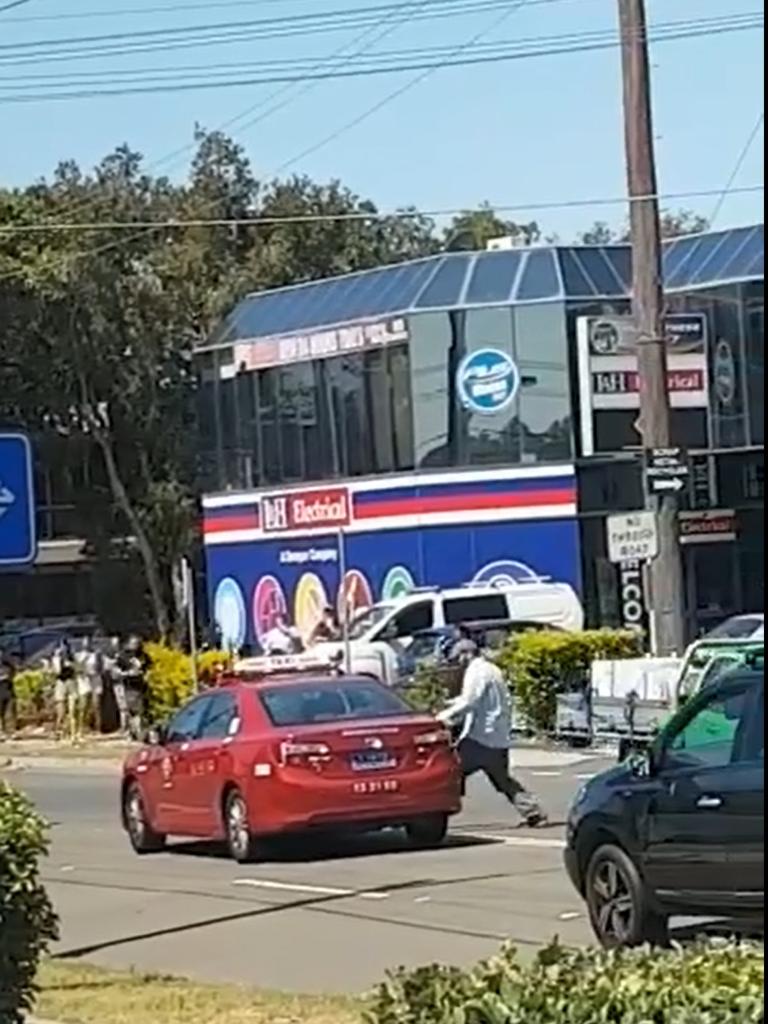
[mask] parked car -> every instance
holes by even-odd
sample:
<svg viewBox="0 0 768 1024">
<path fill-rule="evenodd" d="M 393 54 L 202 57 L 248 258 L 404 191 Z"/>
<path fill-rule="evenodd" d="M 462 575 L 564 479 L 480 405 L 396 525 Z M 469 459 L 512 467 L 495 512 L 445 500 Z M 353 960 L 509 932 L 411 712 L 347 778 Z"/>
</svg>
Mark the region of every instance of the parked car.
<svg viewBox="0 0 768 1024">
<path fill-rule="evenodd" d="M 338 675 L 332 671 L 284 675 L 244 675 L 224 680 L 221 686 L 195 697 L 125 763 L 121 795 L 122 819 L 135 852 L 149 853 L 163 849 L 169 834 L 225 841 L 233 858 L 244 864 L 260 857 L 263 839 L 315 830 L 404 828 L 415 847 L 439 846 L 446 834 L 449 817 L 460 810 L 460 769 L 447 731 L 430 716 L 414 713 L 396 693 L 371 678 Z"/>
<path fill-rule="evenodd" d="M 764 614 L 756 612 L 732 616 L 706 634 L 706 639 L 741 639 L 764 640 Z"/>
<path fill-rule="evenodd" d="M 666 941 L 671 915 L 762 918 L 764 911 L 764 672 L 761 658 L 732 669 L 689 701 L 670 721 L 647 753 L 594 778 L 581 789 L 570 810 L 567 829 L 566 865 L 574 884 L 585 899 L 594 933 L 606 948 Z"/>
</svg>

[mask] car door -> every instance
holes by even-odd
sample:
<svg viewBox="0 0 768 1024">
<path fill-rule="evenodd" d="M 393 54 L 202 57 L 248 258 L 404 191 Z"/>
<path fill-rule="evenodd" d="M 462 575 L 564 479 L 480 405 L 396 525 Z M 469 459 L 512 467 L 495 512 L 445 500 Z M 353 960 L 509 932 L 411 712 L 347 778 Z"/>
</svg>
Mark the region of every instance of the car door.
<svg viewBox="0 0 768 1024">
<path fill-rule="evenodd" d="M 755 764 L 750 761 L 745 739 L 754 690 L 753 682 L 748 678 L 721 686 L 698 697 L 666 734 L 658 759 L 656 785 L 649 799 L 643 860 L 646 880 L 664 905 L 704 911 L 730 908 L 742 882 L 736 865 L 750 829 L 745 794 L 754 783 Z"/>
<path fill-rule="evenodd" d="M 159 763 L 160 781 L 157 803 L 156 827 L 165 834 L 196 835 L 193 780 L 191 773 L 193 745 L 196 741 L 211 699 L 211 695 L 203 695 L 194 699 L 180 710 L 171 720 L 166 730 Z"/>
<path fill-rule="evenodd" d="M 209 702 L 196 739 L 189 746 L 186 755 L 189 764 L 190 782 L 190 803 L 188 812 L 190 823 L 194 824 L 195 834 L 212 836 L 221 832 L 221 818 L 220 796 L 227 781 L 233 778 L 233 766 L 232 747 L 239 725 L 238 701 L 235 691 L 223 690 L 213 694 Z"/>
</svg>

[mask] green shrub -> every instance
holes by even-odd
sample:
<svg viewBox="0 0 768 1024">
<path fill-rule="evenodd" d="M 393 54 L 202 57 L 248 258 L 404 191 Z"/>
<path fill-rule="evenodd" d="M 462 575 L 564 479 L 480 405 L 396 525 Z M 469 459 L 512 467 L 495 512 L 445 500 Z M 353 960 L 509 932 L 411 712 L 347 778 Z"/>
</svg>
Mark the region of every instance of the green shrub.
<svg viewBox="0 0 768 1024">
<path fill-rule="evenodd" d="M 57 919 L 39 876 L 39 859 L 47 853 L 46 827 L 26 798 L 0 780 L 0 1024 L 21 1024 L 26 1012 L 33 1008 L 34 984 L 40 958 L 58 936 Z"/>
<path fill-rule="evenodd" d="M 423 666 L 418 669 L 412 682 L 399 690 L 400 694 L 415 711 L 434 714 L 446 707 L 452 697 L 456 695 L 451 675 L 434 666 Z"/>
<path fill-rule="evenodd" d="M 193 695 L 194 681 L 192 659 L 190 655 L 178 649 L 159 643 L 146 643 L 145 648 L 150 664 L 147 676 L 148 700 L 148 713 L 151 720 L 157 722 L 164 721 L 182 704 Z M 212 682 L 217 667 L 228 662 L 228 655 L 215 651 L 209 651 L 198 655 L 198 670 L 200 681 L 203 685 L 208 685 Z"/>
<path fill-rule="evenodd" d="M 438 965 L 410 972 L 402 970 L 391 974 L 371 999 L 363 1016 L 369 1024 L 764 1024 L 764 964 L 762 947 L 730 944 L 697 946 L 663 952 L 644 950 L 609 953 L 594 950 L 570 951 L 556 944 L 538 954 L 532 965 L 521 964 L 513 947 L 467 972 Z"/>
<path fill-rule="evenodd" d="M 640 635 L 634 632 L 605 629 L 572 633 L 548 631 L 524 633 L 511 637 L 496 660 L 509 679 L 517 706 L 531 727 L 536 731 L 547 732 L 554 726 L 558 693 L 563 692 L 572 682 L 588 678 L 590 664 L 597 659 L 616 659 L 636 657 L 642 653 Z"/>
<path fill-rule="evenodd" d="M 39 724 L 51 715 L 51 702 L 54 683 L 51 674 L 41 670 L 27 670 L 16 674 L 14 681 L 14 687 L 17 715 L 20 724 Z"/>
</svg>

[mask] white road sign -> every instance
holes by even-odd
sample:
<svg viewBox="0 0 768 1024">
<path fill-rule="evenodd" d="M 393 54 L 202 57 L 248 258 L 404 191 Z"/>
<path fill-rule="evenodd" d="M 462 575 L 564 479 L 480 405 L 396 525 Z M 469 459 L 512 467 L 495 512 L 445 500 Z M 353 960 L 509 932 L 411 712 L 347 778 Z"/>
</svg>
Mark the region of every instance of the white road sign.
<svg viewBox="0 0 768 1024">
<path fill-rule="evenodd" d="M 609 560 L 616 564 L 634 561 L 649 561 L 658 556 L 658 533 L 655 513 L 650 510 L 632 513 L 611 515 L 607 519 L 607 536 Z"/>
</svg>

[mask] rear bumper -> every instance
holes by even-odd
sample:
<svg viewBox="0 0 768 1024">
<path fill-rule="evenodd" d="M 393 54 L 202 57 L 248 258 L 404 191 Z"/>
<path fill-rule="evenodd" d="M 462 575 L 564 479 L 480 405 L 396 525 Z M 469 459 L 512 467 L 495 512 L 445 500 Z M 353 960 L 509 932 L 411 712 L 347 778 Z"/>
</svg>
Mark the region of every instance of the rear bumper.
<svg viewBox="0 0 768 1024">
<path fill-rule="evenodd" d="M 254 834 L 267 835 L 305 831 L 315 829 L 398 826 L 416 818 L 438 814 L 455 815 L 461 810 L 460 783 L 458 777 L 422 778 L 407 776 L 398 780 L 399 786 L 397 792 L 383 791 L 377 793 L 355 794 L 349 781 L 326 781 L 315 778 L 302 785 L 290 784 L 280 779 L 252 780 L 249 789 L 249 806 L 251 814 L 251 827 Z"/>
</svg>

